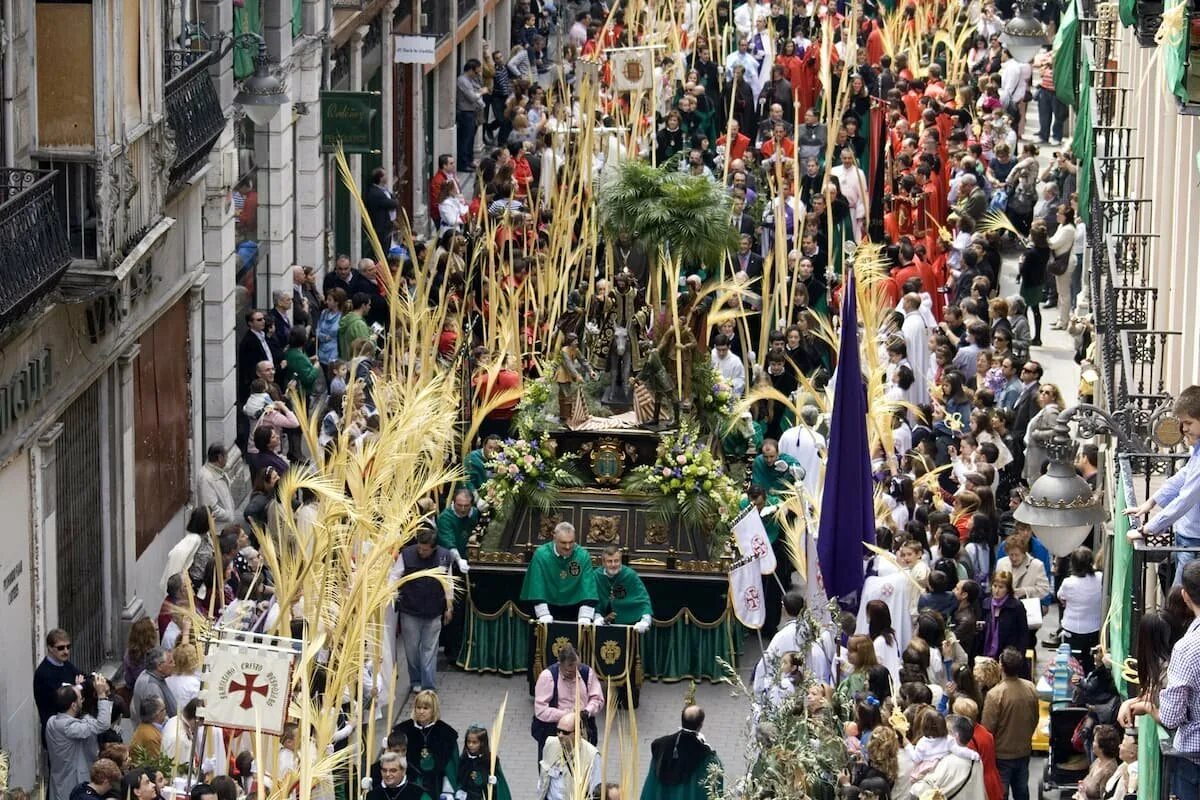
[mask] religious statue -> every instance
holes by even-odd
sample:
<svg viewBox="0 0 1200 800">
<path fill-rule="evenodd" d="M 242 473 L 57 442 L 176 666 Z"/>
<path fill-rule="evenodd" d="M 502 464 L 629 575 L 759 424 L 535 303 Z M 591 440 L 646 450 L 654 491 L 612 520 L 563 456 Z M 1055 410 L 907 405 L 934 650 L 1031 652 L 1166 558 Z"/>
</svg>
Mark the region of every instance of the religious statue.
<svg viewBox="0 0 1200 800">
<path fill-rule="evenodd" d="M 642 340 L 645 328 L 646 309 L 640 307 L 636 284 L 631 275 L 620 273 L 614 279 L 614 291 L 607 293 L 603 300 L 603 314 L 594 340 L 595 346 L 590 354 L 593 366 L 606 372 L 609 381 L 600 402 L 609 406 L 627 408 L 633 405 L 633 390 L 630 381 L 631 375 L 642 366 Z"/>
<path fill-rule="evenodd" d="M 569 427 L 587 417 L 586 402 L 583 391 L 584 381 L 595 375 L 579 349 L 578 335 L 566 334 L 558 363 L 555 379 L 558 389 L 558 400 L 560 423 L 565 427 Z"/>
<path fill-rule="evenodd" d="M 672 382 L 667 373 L 657 349 L 650 351 L 635 381 L 646 389 L 653 399 L 652 411 L 644 415 L 642 407 L 639 403 L 639 420 L 645 428 L 658 428 L 661 417 L 662 398 L 668 397 L 674 409 L 674 420 L 677 425 L 679 417 L 679 404 L 674 392 Z"/>
<path fill-rule="evenodd" d="M 678 309 L 679 316 L 678 325 L 669 319 L 668 324 L 658 341 L 656 349 L 662 359 L 668 378 L 673 382 L 673 386 L 682 408 L 686 410 L 692 408 L 692 370 L 697 342 L 696 336 L 688 326 L 684 309 Z"/>
</svg>

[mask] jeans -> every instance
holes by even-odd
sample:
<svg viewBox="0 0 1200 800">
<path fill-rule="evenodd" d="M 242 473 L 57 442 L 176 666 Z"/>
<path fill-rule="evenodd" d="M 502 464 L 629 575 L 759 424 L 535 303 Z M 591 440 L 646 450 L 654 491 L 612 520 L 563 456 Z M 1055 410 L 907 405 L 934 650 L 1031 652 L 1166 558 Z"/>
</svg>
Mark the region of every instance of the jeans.
<svg viewBox="0 0 1200 800">
<path fill-rule="evenodd" d="M 1171 760 L 1171 794 L 1179 798 L 1193 798 L 1200 797 L 1200 766 L 1188 758 L 1176 758 Z"/>
<path fill-rule="evenodd" d="M 1053 140 L 1062 140 L 1065 122 L 1068 110 L 1065 104 L 1052 92 L 1040 88 L 1037 95 L 1037 100 L 1039 115 L 1039 139 L 1043 144 Z"/>
<path fill-rule="evenodd" d="M 474 143 L 476 132 L 476 111 L 456 111 L 457 167 L 459 171 L 468 171 L 470 166 L 474 161 Z"/>
<path fill-rule="evenodd" d="M 1196 558 L 1196 554 L 1192 552 L 1175 552 L 1176 564 L 1176 568 L 1172 586 L 1181 584 L 1183 571 L 1187 564 Z M 1182 536 L 1177 533 L 1174 536 L 1174 545 L 1178 547 L 1200 547 L 1200 538 L 1184 536 Z"/>
<path fill-rule="evenodd" d="M 401 613 L 399 617 L 400 633 L 403 642 L 411 686 L 419 686 L 425 689 L 436 689 L 437 649 L 442 623 L 442 617 L 426 618 Z"/>
<path fill-rule="evenodd" d="M 1007 798 L 1011 787 L 1012 800 L 1029 800 L 1029 764 L 1030 758 L 1027 756 L 1019 759 L 997 759 L 997 766 L 1003 789 L 1002 798 Z"/>
<path fill-rule="evenodd" d="M 1084 254 L 1080 253 L 1073 256 L 1075 263 L 1074 271 L 1072 273 L 1072 277 L 1070 291 L 1070 300 L 1072 309 L 1076 307 L 1079 294 L 1081 293 L 1084 261 Z"/>
</svg>

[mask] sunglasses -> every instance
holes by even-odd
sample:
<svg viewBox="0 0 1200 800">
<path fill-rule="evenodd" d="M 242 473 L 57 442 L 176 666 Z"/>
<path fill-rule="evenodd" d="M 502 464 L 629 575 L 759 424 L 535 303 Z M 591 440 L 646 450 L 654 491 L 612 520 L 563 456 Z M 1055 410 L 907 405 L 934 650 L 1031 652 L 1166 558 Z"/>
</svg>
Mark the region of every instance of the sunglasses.
<svg viewBox="0 0 1200 800">
<path fill-rule="evenodd" d="M 69 643 L 65 644 L 53 645 L 52 649 L 59 651 L 70 650 L 72 644 Z"/>
</svg>

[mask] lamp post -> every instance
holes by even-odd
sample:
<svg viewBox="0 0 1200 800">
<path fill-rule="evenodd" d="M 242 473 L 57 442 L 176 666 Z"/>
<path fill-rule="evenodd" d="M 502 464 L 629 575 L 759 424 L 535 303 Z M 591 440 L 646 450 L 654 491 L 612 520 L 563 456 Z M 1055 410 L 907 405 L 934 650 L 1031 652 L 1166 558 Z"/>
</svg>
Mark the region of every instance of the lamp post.
<svg viewBox="0 0 1200 800">
<path fill-rule="evenodd" d="M 1001 38 L 1002 43 L 1016 60 L 1023 63 L 1030 63 L 1038 53 L 1040 49 L 1046 42 L 1046 28 L 1032 13 L 1032 0 L 1017 0 L 1015 16 L 1003 24 Z"/>
<path fill-rule="evenodd" d="M 252 31 L 236 35 L 233 39 L 233 45 L 252 41 L 257 43 L 258 49 L 255 59 L 255 69 L 253 74 L 242 81 L 241 88 L 232 102 L 241 107 L 257 128 L 268 124 L 278 112 L 280 107 L 288 101 L 288 96 L 280 80 L 269 71 L 266 43 L 262 36 Z"/>
<path fill-rule="evenodd" d="M 1080 427 L 1092 433 L 1109 433 L 1115 435 L 1127 451 L 1136 452 L 1143 449 L 1132 445 L 1124 436 L 1118 423 L 1104 410 L 1089 404 L 1080 404 L 1059 413 L 1050 441 L 1045 445 L 1050 459 L 1046 472 L 1033 483 L 1026 498 L 1014 513 L 1015 520 L 1029 525 L 1054 557 L 1066 557 L 1085 540 L 1090 530 L 1104 518 L 1102 495 L 1075 471 L 1074 462 L 1078 447 L 1070 432 L 1069 425 L 1076 417 L 1080 417 Z"/>
</svg>

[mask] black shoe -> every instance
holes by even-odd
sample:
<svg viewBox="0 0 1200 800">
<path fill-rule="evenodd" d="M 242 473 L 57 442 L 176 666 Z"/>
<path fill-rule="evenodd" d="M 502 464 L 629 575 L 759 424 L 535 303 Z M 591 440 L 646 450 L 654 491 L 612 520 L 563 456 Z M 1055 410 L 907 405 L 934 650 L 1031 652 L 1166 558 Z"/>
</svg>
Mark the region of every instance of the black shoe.
<svg viewBox="0 0 1200 800">
<path fill-rule="evenodd" d="M 1042 339 L 1038 338 L 1034 338 L 1029 343 L 1031 347 L 1039 347 L 1043 345 Z"/>
<path fill-rule="evenodd" d="M 1061 638 L 1057 635 L 1052 635 L 1051 637 L 1041 642 L 1043 646 L 1049 649 L 1057 649 L 1061 643 Z"/>
<path fill-rule="evenodd" d="M 1055 308 L 1057 305 L 1057 299 L 1046 300 L 1042 305 L 1042 308 L 1047 309 Z"/>
</svg>

